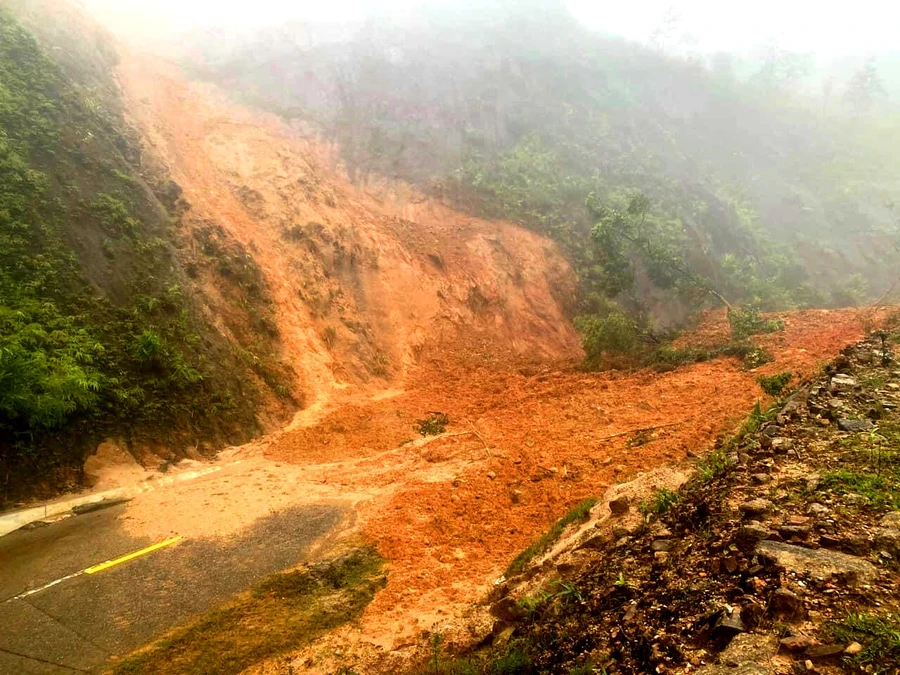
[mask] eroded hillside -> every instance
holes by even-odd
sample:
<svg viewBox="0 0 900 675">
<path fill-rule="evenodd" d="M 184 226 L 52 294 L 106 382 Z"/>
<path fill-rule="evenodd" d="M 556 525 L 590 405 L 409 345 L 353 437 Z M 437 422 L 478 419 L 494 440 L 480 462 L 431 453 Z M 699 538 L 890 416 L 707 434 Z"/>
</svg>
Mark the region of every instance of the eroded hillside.
<svg viewBox="0 0 900 675">
<path fill-rule="evenodd" d="M 575 281 L 567 264 L 548 240 L 512 225 L 464 216 L 401 185 L 382 188 L 378 197 L 352 187 L 324 163 L 324 149 L 304 139 L 272 117 L 258 116 L 229 102 L 211 87 L 188 83 L 162 63 L 128 56 L 119 68 L 128 110 L 142 131 L 146 143 L 143 170 L 168 174 L 183 190 L 184 228 L 179 234 L 179 250 L 224 332 L 254 313 L 254 307 L 236 306 L 226 290 L 235 270 L 226 268 L 221 252 L 232 247 L 257 265 L 270 302 L 272 329 L 279 335 L 280 357 L 298 374 L 292 387 L 313 408 L 349 385 L 367 383 L 372 391 L 400 385 L 409 368 L 425 351 L 465 352 L 468 343 L 486 344 L 488 353 L 513 353 L 538 360 L 577 356 L 578 343 L 562 305 L 574 292 Z"/>
</svg>

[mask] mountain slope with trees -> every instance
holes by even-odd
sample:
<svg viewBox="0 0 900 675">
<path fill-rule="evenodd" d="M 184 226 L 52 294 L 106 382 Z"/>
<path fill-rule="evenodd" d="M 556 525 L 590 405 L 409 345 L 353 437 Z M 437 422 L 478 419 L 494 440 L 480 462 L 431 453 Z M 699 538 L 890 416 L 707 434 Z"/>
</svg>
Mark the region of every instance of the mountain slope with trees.
<svg viewBox="0 0 900 675">
<path fill-rule="evenodd" d="M 896 149 L 898 114 L 890 105 L 861 109 L 858 73 L 837 102 L 828 103 L 793 89 L 791 55 L 770 58 L 747 75 L 737 75 L 731 59 L 723 56 L 707 64 L 672 58 L 640 46 L 586 31 L 554 0 L 529 3 L 476 3 L 448 8 L 428 7 L 402 20 L 372 19 L 339 39 L 307 27 L 289 26 L 238 42 L 197 40 L 189 54 L 197 73 L 232 90 L 242 100 L 273 111 L 296 125 L 337 140 L 348 172 L 362 183 L 374 174 L 411 181 L 475 213 L 509 217 L 559 241 L 580 275 L 583 289 L 574 313 L 606 313 L 612 301 L 653 326 L 682 325 L 700 301 L 758 302 L 764 307 L 848 305 L 883 293 L 892 283 L 896 260 L 898 170 L 890 158 Z M 650 249 L 635 242 L 636 217 Z"/>
</svg>

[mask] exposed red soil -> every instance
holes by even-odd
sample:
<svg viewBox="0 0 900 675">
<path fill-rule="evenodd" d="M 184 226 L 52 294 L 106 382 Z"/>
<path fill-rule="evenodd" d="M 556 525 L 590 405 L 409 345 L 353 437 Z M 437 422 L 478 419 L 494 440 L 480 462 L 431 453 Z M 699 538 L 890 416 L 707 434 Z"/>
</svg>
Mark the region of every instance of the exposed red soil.
<svg viewBox="0 0 900 675">
<path fill-rule="evenodd" d="M 791 370 L 805 377 L 863 333 L 858 310 L 797 312 L 784 315 L 785 331 L 758 338 L 777 359 L 757 372 L 745 372 L 736 359 L 721 359 L 660 374 L 655 371 L 584 373 L 565 363 L 558 368 L 509 361 L 473 366 L 476 354 L 457 360 L 446 358 L 427 363 L 411 376 L 405 393 L 379 401 L 339 409 L 312 426 L 279 435 L 267 448 L 267 456 L 280 461 L 319 464 L 368 455 L 370 460 L 330 466 L 326 480 L 360 488 L 395 485 L 388 498 L 361 504 L 364 530 L 392 563 L 389 584 L 368 610 L 365 633 L 392 645 L 424 628 L 457 606 L 476 599 L 504 569 L 511 559 L 575 503 L 641 471 L 685 459 L 689 453 L 709 446 L 717 435 L 734 427 L 762 395 L 755 381 L 758 374 Z M 377 454 L 415 436 L 412 423 L 430 411 L 445 411 L 452 419 L 451 432 L 478 431 L 387 454 Z M 719 317 L 713 315 L 697 335 L 712 334 Z M 639 435 L 608 436 L 661 425 L 671 425 Z"/>
<path fill-rule="evenodd" d="M 213 221 L 251 253 L 267 283 L 279 329 L 281 357 L 298 375 L 296 384 L 310 404 L 290 426 L 260 442 L 267 458 L 301 467 L 305 484 L 366 496 L 357 503 L 360 527 L 392 564 L 388 585 L 368 609 L 361 629 L 370 640 L 393 646 L 478 596 L 520 551 L 575 503 L 639 472 L 684 459 L 736 424 L 761 395 L 754 372 L 744 372 L 736 359 L 721 359 L 662 374 L 650 370 L 591 374 L 577 370 L 578 342 L 559 301 L 572 291 L 573 275 L 550 241 L 511 225 L 467 217 L 398 185 L 378 186 L 378 196 L 357 189 L 327 165 L 328 149 L 301 137 L 272 118 L 261 118 L 226 101 L 210 88 L 184 82 L 167 67 L 126 56 L 120 69 L 129 108 L 156 163 L 180 183 L 191 207 L 184 219 L 188 232 Z M 757 339 L 777 357 L 762 372 L 794 371 L 806 376 L 863 332 L 858 311 L 786 313 L 786 331 Z M 421 444 L 413 423 L 433 410 L 450 415 L 452 436 Z M 728 338 L 725 313 L 713 313 L 687 342 L 719 344 Z M 200 287 L 212 315 L 234 310 L 208 277 Z M 300 244 L 290 232 L 301 225 Z M 657 426 L 641 435 L 624 433 Z M 324 335 L 334 328 L 333 345 Z"/>
</svg>

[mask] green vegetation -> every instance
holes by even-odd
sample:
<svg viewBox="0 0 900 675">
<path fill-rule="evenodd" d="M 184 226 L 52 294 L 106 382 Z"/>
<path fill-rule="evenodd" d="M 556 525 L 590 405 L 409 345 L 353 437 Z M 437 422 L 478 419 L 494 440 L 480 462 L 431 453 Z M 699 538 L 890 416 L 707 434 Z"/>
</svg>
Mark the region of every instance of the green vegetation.
<svg viewBox="0 0 900 675">
<path fill-rule="evenodd" d="M 769 376 L 758 376 L 757 380 L 763 392 L 769 396 L 776 397 L 780 394 L 793 378 L 793 373 L 786 371 L 781 373 Z"/>
<path fill-rule="evenodd" d="M 267 658 L 308 644 L 324 633 L 359 617 L 385 581 L 382 571 L 383 561 L 372 551 L 359 550 L 339 559 L 324 569 L 301 570 L 277 574 L 265 580 L 250 592 L 184 628 L 177 629 L 154 645 L 128 657 L 114 667 L 116 675 L 176 674 L 180 675 L 235 674 Z"/>
<path fill-rule="evenodd" d="M 417 432 L 423 436 L 431 436 L 445 433 L 447 427 L 450 423 L 450 419 L 447 414 L 439 412 L 431 412 L 427 418 L 416 421 L 415 426 Z"/>
<path fill-rule="evenodd" d="M 81 463 L 84 451 L 109 435 L 187 444 L 224 435 L 236 442 L 256 429 L 254 405 L 236 406 L 238 395 L 255 404 L 255 391 L 244 383 L 243 366 L 217 332 L 194 315 L 170 241 L 172 222 L 122 155 L 134 154 L 122 120 L 99 99 L 87 100 L 79 83 L 70 77 L 109 82 L 110 72 L 91 72 L 82 65 L 64 70 L 45 55 L 38 43 L 5 10 L 0 10 L 0 469 L 9 477 L 0 496 L 1 505 L 35 473 L 47 479 L 52 468 Z"/>
<path fill-rule="evenodd" d="M 532 559 L 548 550 L 559 538 L 568 526 L 574 523 L 583 522 L 588 518 L 590 511 L 597 502 L 597 498 L 588 498 L 577 505 L 559 520 L 544 534 L 516 557 L 510 564 L 505 572 L 505 576 L 509 577 L 522 571 Z"/>
<path fill-rule="evenodd" d="M 845 657 L 845 661 L 850 665 L 862 668 L 866 672 L 878 675 L 896 672 L 900 665 L 900 617 L 892 614 L 878 615 L 859 613 L 849 615 L 842 620 L 831 624 L 828 628 L 829 637 L 839 643 L 846 644 L 855 641 L 864 647 L 858 655 Z"/>
<path fill-rule="evenodd" d="M 778 332 L 784 329 L 784 322 L 780 319 L 766 319 L 761 316 L 759 309 L 754 303 L 739 309 L 730 309 L 728 313 L 728 319 L 731 326 L 733 339 L 740 341 L 745 340 L 753 335 Z"/>
<path fill-rule="evenodd" d="M 666 488 L 658 488 L 652 495 L 649 500 L 642 501 L 639 506 L 639 510 L 648 523 L 652 518 L 661 516 L 667 512 L 679 499 L 678 493 Z"/>
<path fill-rule="evenodd" d="M 871 506 L 879 510 L 889 510 L 900 509 L 900 481 L 891 473 L 887 475 L 875 474 L 860 470 L 842 469 L 823 473 L 818 489 L 841 495 L 852 493 L 865 497 Z"/>
</svg>

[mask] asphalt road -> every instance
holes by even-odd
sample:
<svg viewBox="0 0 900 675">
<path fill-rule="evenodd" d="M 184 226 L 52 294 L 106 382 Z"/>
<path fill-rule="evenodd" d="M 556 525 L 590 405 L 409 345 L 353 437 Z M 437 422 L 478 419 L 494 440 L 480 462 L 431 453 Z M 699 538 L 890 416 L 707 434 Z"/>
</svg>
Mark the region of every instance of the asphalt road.
<svg viewBox="0 0 900 675">
<path fill-rule="evenodd" d="M 184 540 L 94 574 L 80 574 L 25 597 L 16 597 L 108 560 L 114 559 L 159 542 L 127 536 L 117 520 L 125 507 L 121 505 L 100 511 L 72 517 L 42 528 L 16 531 L 0 539 L 0 675 L 23 675 L 100 671 L 112 656 L 123 655 L 150 642 L 170 629 L 208 611 L 267 576 L 303 562 L 313 544 L 340 524 L 346 511 L 334 505 L 315 505 L 291 508 L 259 521 L 241 535 L 225 540 Z"/>
</svg>

